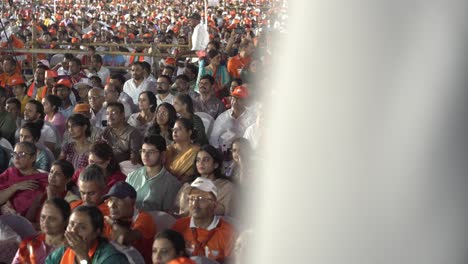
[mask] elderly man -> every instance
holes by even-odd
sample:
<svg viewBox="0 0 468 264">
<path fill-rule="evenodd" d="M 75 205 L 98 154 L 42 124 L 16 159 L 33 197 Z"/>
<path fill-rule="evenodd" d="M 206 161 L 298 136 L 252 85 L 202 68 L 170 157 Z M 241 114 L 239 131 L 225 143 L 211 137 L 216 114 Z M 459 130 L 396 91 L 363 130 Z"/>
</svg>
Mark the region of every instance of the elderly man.
<svg viewBox="0 0 468 264">
<path fill-rule="evenodd" d="M 88 100 L 91 107 L 91 117 L 90 119 L 91 125 L 102 128 L 103 126 L 103 122 L 101 122 L 105 120 L 105 113 L 106 109 L 103 106 L 105 98 L 104 97 L 104 93 L 103 89 L 97 88 L 92 88 L 88 93 Z"/>
<path fill-rule="evenodd" d="M 103 197 L 105 193 L 106 187 L 105 177 L 102 169 L 97 165 L 91 164 L 82 171 L 79 176 L 77 184 L 81 198 L 81 200 L 75 201 L 70 204 L 71 210 L 81 205 L 95 206 L 98 207 L 101 212 L 104 216 L 109 216 L 109 208 L 106 203 L 103 203 Z"/>
<path fill-rule="evenodd" d="M 233 227 L 227 222 L 215 215 L 216 202 L 217 198 L 217 188 L 211 180 L 205 178 L 199 177 L 191 185 L 192 189 L 188 197 L 190 216 L 177 220 L 172 229 L 182 234 L 187 244 L 187 251 L 193 256 L 204 256 L 222 263 L 224 259 L 230 256 L 236 236 Z"/>
<path fill-rule="evenodd" d="M 238 137 L 242 137 L 249 126 L 255 123 L 256 117 L 251 111 L 246 108 L 246 101 L 249 95 L 248 87 L 242 86 L 237 86 L 231 94 L 232 98 L 231 101 L 232 107 L 220 115 L 215 121 L 210 139 L 210 144 L 225 151 L 229 149 L 233 140 Z"/>
<path fill-rule="evenodd" d="M 222 113 L 226 110 L 225 105 L 216 97 L 214 93 L 213 84 L 215 83 L 215 79 L 210 75 L 205 75 L 200 78 L 199 85 L 198 84 L 200 96 L 194 100 L 194 108 L 196 112 L 204 112 L 209 114 L 215 119 Z"/>
<path fill-rule="evenodd" d="M 109 207 L 110 213 L 105 219 L 107 224 L 104 230 L 104 235 L 108 238 L 122 245 L 135 247 L 141 254 L 145 260 L 145 263 L 151 263 L 152 245 L 153 240 L 156 233 L 156 227 L 151 215 L 144 211 L 135 211 L 135 201 L 137 194 L 134 188 L 126 182 L 119 182 L 115 184 L 103 198 Z"/>
<path fill-rule="evenodd" d="M 155 92 L 155 83 L 150 81 L 149 79 L 145 78 L 144 68 L 141 62 L 136 61 L 131 66 L 131 72 L 132 78 L 126 81 L 122 90 L 129 95 L 132 99 L 134 103 L 138 101 L 138 97 L 141 92 L 146 91 L 150 91 Z"/>
<path fill-rule="evenodd" d="M 144 166 L 130 173 L 127 177 L 126 181 L 135 188 L 137 192 L 136 207 L 143 210 L 150 211 L 168 211 L 172 209 L 174 205 L 174 200 L 181 185 L 177 179 L 164 168 L 163 162 L 165 158 L 166 146 L 165 139 L 159 135 L 152 135 L 144 138 L 141 152 L 141 156 Z"/>
<path fill-rule="evenodd" d="M 121 162 L 126 160 L 130 160 L 134 164 L 140 163 L 139 154 L 142 144 L 142 137 L 136 128 L 133 127 L 128 124 L 125 119 L 124 106 L 118 102 L 108 103 L 106 110 L 107 116 L 107 125 L 102 134 L 101 139 L 108 143 L 113 149 L 117 162 Z"/>
</svg>

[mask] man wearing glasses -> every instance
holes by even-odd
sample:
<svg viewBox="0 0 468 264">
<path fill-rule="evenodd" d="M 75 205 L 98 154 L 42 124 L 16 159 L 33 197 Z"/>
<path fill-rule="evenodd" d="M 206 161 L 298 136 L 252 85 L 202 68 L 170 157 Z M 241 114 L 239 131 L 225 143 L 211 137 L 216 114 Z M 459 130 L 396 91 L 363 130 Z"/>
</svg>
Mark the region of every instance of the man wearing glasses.
<svg viewBox="0 0 468 264">
<path fill-rule="evenodd" d="M 170 88 L 172 84 L 171 77 L 167 75 L 162 75 L 157 79 L 156 88 L 156 93 L 157 103 L 158 105 L 164 102 L 166 102 L 172 104 L 174 100 L 174 96 L 170 93 Z"/>
<path fill-rule="evenodd" d="M 188 197 L 190 217 L 187 217 L 177 220 L 172 229 L 182 234 L 187 244 L 187 252 L 194 256 L 203 256 L 222 263 L 224 259 L 231 255 L 233 244 L 236 238 L 234 229 L 230 224 L 214 214 L 217 201 L 217 188 L 211 180 L 199 176 L 191 185 L 192 189 Z"/>
<path fill-rule="evenodd" d="M 170 211 L 174 205 L 174 200 L 181 185 L 177 179 L 164 168 L 164 163 L 166 148 L 166 143 L 164 138 L 159 135 L 151 135 L 144 138 L 142 148 L 140 152 L 142 161 L 144 166 L 132 172 L 127 176 L 126 181 L 137 191 L 136 206 L 137 209 L 148 211 Z"/>
</svg>

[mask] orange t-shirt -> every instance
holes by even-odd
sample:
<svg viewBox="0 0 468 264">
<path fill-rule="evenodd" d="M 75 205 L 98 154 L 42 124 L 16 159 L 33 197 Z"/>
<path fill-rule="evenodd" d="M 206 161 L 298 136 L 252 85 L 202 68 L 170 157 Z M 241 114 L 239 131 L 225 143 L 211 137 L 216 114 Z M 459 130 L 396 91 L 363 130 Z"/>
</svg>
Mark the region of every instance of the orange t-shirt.
<svg viewBox="0 0 468 264">
<path fill-rule="evenodd" d="M 248 68 L 247 67 L 251 61 L 251 57 L 242 58 L 239 54 L 235 56 L 230 58 L 227 65 L 227 69 L 229 74 L 232 78 L 240 78 L 240 70 Z"/>
<path fill-rule="evenodd" d="M 152 246 L 154 239 L 155 234 L 156 236 L 157 228 L 152 217 L 148 212 L 140 211 L 137 216 L 131 227 L 132 230 L 138 230 L 142 235 L 142 239 L 139 240 L 133 243 L 133 247 L 138 250 L 145 260 L 146 263 L 151 263 L 152 251 Z M 111 241 L 112 235 L 112 228 L 109 224 L 105 224 L 103 235 Z"/>
<path fill-rule="evenodd" d="M 98 207 L 98 208 L 104 216 L 108 216 L 109 214 L 109 208 L 106 203 L 101 203 Z M 82 200 L 78 200 L 70 203 L 70 207 L 72 211 L 77 207 L 84 204 Z"/>
<path fill-rule="evenodd" d="M 182 234 L 186 242 L 186 247 L 188 252 L 193 252 L 196 246 L 195 235 L 197 241 L 203 245 L 203 250 L 197 254 L 191 254 L 194 255 L 201 255 L 222 263 L 225 258 L 230 256 L 233 248 L 234 242 L 236 238 L 236 234 L 233 227 L 227 222 L 222 219 L 220 219 L 215 229 L 210 231 L 202 228 L 190 228 L 190 216 L 177 220 L 172 229 Z"/>
</svg>

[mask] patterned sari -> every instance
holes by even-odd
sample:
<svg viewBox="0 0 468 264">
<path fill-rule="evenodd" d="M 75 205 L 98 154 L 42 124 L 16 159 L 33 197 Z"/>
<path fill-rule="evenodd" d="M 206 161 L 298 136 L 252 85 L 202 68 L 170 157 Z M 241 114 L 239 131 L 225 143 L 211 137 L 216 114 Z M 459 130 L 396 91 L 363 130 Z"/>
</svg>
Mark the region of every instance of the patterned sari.
<svg viewBox="0 0 468 264">
<path fill-rule="evenodd" d="M 195 173 L 193 166 L 197 153 L 200 148 L 198 145 L 192 145 L 189 149 L 182 153 L 176 153 L 176 149 L 174 144 L 168 146 L 166 153 L 166 161 L 165 165 L 166 169 L 182 183 L 188 182 Z"/>
</svg>

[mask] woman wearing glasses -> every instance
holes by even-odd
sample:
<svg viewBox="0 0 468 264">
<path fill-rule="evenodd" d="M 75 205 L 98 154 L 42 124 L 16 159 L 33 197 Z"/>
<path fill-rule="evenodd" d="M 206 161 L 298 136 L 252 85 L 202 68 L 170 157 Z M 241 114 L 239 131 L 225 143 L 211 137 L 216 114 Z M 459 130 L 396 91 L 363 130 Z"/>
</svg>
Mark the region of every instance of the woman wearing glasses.
<svg viewBox="0 0 468 264">
<path fill-rule="evenodd" d="M 147 136 L 153 134 L 161 135 L 165 140 L 167 145 L 172 144 L 172 129 L 177 119 L 177 114 L 175 108 L 171 104 L 164 102 L 157 106 L 154 119 L 153 126 L 149 127 L 146 133 Z"/>
<path fill-rule="evenodd" d="M 51 151 L 47 147 L 39 145 L 38 141 L 39 141 L 41 134 L 42 125 L 42 121 L 38 121 L 34 122 L 29 122 L 24 124 L 21 128 L 19 132 L 19 142 L 29 142 L 35 144 L 37 148 L 36 158 L 35 163 L 35 167 L 40 170 L 47 172 L 50 170 L 51 163 L 54 161 L 54 157 Z M 12 166 L 14 162 L 14 156 L 10 161 L 10 166 Z"/>
<path fill-rule="evenodd" d="M 37 148 L 33 143 L 27 142 L 19 142 L 16 145 L 12 154 L 13 158 L 13 167 L 8 168 L 4 173 L 0 174 L 0 205 L 2 205 L 2 213 L 13 213 L 23 215 L 25 215 L 32 200 L 46 191 L 46 187 L 48 182 L 48 174 L 38 171 L 35 164 L 37 153 Z"/>
</svg>

